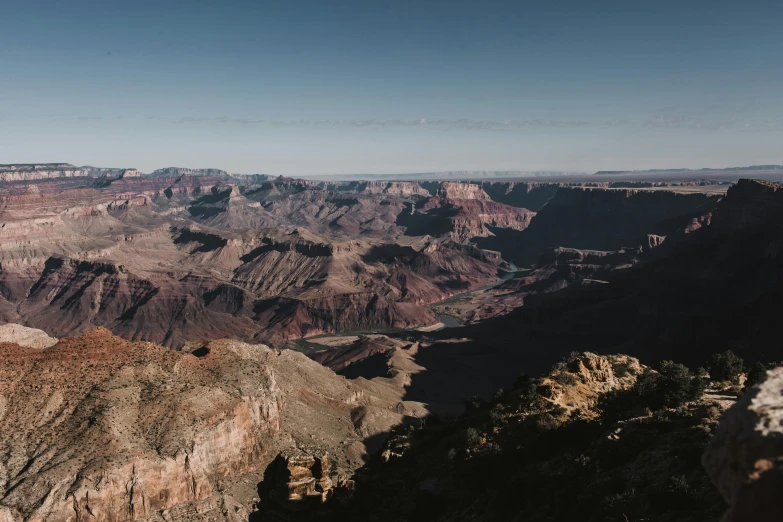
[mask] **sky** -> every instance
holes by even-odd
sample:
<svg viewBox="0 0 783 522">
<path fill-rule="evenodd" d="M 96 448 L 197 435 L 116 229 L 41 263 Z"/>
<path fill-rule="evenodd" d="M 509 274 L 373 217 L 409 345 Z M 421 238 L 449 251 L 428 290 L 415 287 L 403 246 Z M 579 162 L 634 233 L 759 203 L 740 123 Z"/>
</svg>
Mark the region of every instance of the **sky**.
<svg viewBox="0 0 783 522">
<path fill-rule="evenodd" d="M 178 1 L 0 0 L 0 163 L 57 162 L 110 167 L 134 167 L 146 172 L 163 167 L 220 168 L 236 173 L 299 174 L 396 173 L 468 170 L 580 171 L 662 168 L 694 168 L 783 163 L 783 2 L 776 0 L 516 0 L 398 0 Z"/>
</svg>

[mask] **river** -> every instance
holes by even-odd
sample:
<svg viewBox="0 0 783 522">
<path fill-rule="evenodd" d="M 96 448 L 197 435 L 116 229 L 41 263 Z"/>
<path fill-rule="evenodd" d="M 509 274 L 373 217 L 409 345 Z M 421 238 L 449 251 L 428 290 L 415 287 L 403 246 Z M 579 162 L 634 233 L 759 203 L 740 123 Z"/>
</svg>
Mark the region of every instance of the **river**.
<svg viewBox="0 0 783 522">
<path fill-rule="evenodd" d="M 499 279 L 489 284 L 456 294 L 450 297 L 427 306 L 428 309 L 433 306 L 453 303 L 467 296 L 493 288 L 498 286 L 504 282 L 514 278 L 519 269 L 514 263 L 509 263 L 510 270 Z M 458 318 L 452 316 L 441 314 L 435 314 L 436 318 L 445 326 L 439 329 L 463 326 L 461 322 Z"/>
<path fill-rule="evenodd" d="M 309 354 L 329 349 L 322 345 L 317 345 L 309 341 L 322 337 L 338 337 L 371 334 L 396 333 L 411 330 L 409 331 L 417 330 L 417 328 L 404 329 L 394 328 L 377 328 L 368 330 L 350 331 L 335 333 L 323 334 L 307 338 L 291 340 L 285 343 L 284 347 L 290 349 Z M 440 301 L 427 305 L 427 309 L 437 305 L 448 304 L 454 302 L 469 295 L 488 290 L 497 286 L 513 278 L 518 271 L 518 267 L 512 263 L 509 263 L 510 270 L 499 279 L 491 283 L 463 292 L 458 293 Z M 441 314 L 434 314 L 438 321 L 444 325 L 434 331 L 448 328 L 463 326 L 461 322 L 458 318 L 452 316 Z"/>
</svg>

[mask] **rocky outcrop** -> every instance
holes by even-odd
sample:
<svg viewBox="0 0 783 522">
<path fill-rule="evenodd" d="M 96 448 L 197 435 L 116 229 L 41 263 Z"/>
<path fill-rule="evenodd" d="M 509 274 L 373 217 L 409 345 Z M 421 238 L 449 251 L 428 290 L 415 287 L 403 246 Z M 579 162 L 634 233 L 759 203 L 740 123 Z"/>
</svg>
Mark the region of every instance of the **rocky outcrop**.
<svg viewBox="0 0 783 522">
<path fill-rule="evenodd" d="M 769 371 L 764 381 L 750 390 L 733 406 L 725 412 L 702 459 L 705 469 L 730 507 L 722 520 L 726 522 L 770 522 L 783 520 L 783 504 L 780 500 L 780 492 L 783 487 L 783 366 Z"/>
<path fill-rule="evenodd" d="M 271 475 L 268 486 L 272 488 L 270 494 L 272 499 L 282 504 L 291 502 L 296 503 L 324 503 L 331 497 L 333 490 L 333 483 L 329 476 L 330 470 L 329 452 L 321 451 L 315 448 L 306 449 L 296 448 L 290 448 L 280 453 L 269 467 L 267 473 Z"/>
<path fill-rule="evenodd" d="M 551 406 L 556 406 L 568 412 L 578 410 L 582 415 L 593 418 L 597 416 L 596 407 L 599 398 L 610 391 L 628 389 L 633 386 L 645 367 L 635 358 L 623 355 L 601 356 L 587 351 L 574 357 L 566 364 L 557 366 L 552 372 L 540 380 L 537 392 Z"/>
<path fill-rule="evenodd" d="M 120 178 L 137 178 L 141 176 L 138 170 L 136 169 L 126 169 L 120 174 Z"/>
<path fill-rule="evenodd" d="M 447 182 L 443 182 L 438 193 L 439 196 L 446 199 L 465 199 L 490 200 L 489 195 L 478 185 L 467 183 Z"/>
<path fill-rule="evenodd" d="M 47 348 L 57 343 L 58 339 L 48 336 L 44 331 L 15 324 L 5 324 L 0 326 L 0 343 L 12 343 L 23 347 L 39 349 Z"/>
</svg>

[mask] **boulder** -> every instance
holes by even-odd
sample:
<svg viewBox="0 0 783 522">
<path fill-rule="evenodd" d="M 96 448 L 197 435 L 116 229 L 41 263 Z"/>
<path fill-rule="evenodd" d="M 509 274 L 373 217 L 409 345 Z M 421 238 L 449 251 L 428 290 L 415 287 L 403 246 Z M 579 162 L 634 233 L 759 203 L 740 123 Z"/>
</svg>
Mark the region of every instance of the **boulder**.
<svg viewBox="0 0 783 522">
<path fill-rule="evenodd" d="M 770 522 L 783 520 L 783 503 L 780 499 L 780 492 L 783 488 L 783 366 L 769 371 L 764 381 L 752 388 L 733 406 L 723 416 L 702 458 L 702 463 L 711 479 L 730 507 L 723 517 L 723 522 L 751 521 L 756 522 Z"/>
</svg>

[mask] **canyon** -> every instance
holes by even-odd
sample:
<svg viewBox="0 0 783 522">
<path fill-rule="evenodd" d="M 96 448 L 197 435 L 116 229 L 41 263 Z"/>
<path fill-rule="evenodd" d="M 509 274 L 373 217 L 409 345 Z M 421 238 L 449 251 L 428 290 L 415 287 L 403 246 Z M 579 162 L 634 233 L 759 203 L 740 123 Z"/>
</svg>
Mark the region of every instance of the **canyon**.
<svg viewBox="0 0 783 522">
<path fill-rule="evenodd" d="M 668 471 L 646 460 L 657 451 L 676 453 L 678 446 L 703 449 L 715 431 L 702 468 L 667 460 L 702 496 L 677 500 L 695 521 L 717 514 L 698 507 L 709 501 L 739 521 L 774 482 L 777 445 L 748 436 L 780 387 L 777 373 L 722 415 L 737 398 L 721 395 L 722 383 L 695 372 L 712 354 L 731 350 L 752 365 L 780 362 L 776 324 L 783 309 L 780 248 L 783 186 L 770 180 L 687 175 L 656 180 L 613 174 L 518 179 L 310 180 L 231 173 L 216 169 L 164 168 L 146 175 L 135 169 L 44 164 L 0 166 L 0 423 L 0 521 L 189 520 L 409 519 L 455 520 L 518 516 L 510 502 L 516 488 L 538 492 L 535 477 L 550 485 L 551 501 L 563 503 L 557 477 L 591 472 L 589 490 L 608 497 L 637 487 L 639 504 L 628 498 L 610 501 L 647 510 L 663 486 L 633 481 L 642 467 L 665 483 Z M 606 402 L 638 391 L 647 382 L 705 384 L 677 406 L 650 402 L 651 411 L 618 420 Z M 638 454 L 608 468 L 609 440 L 644 441 L 668 425 L 672 430 Z M 476 493 L 474 479 L 495 471 L 504 454 L 518 465 L 492 497 Z M 585 499 L 595 520 L 617 520 L 624 511 Z M 732 432 L 758 447 L 758 459 L 745 462 Z M 557 514 L 526 496 L 531 521 Z M 758 478 L 752 468 L 760 458 L 770 472 Z"/>
<path fill-rule="evenodd" d="M 234 175 L 214 169 L 162 169 L 146 176 L 133 169 L 77 168 L 61 164 L 4 167 L 11 178 L 0 187 L 0 320 L 43 330 L 55 337 L 77 334 L 100 325 L 127 339 L 150 341 L 177 348 L 192 340 L 225 336 L 279 346 L 289 340 L 333 332 L 424 327 L 439 322 L 427 305 L 490 283 L 509 271 L 509 262 L 530 267 L 555 246 L 607 251 L 635 245 L 648 248 L 702 223 L 718 196 L 710 193 L 679 194 L 628 189 L 599 189 L 567 184 L 499 182 L 310 182 L 303 180 Z M 605 226 L 615 209 L 625 208 L 625 230 L 610 230 Z M 552 226 L 563 232 L 544 240 Z M 528 201 L 520 195 L 539 194 Z"/>
</svg>

